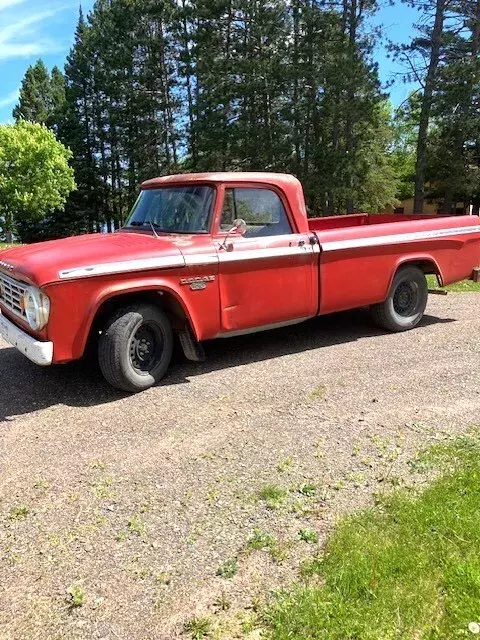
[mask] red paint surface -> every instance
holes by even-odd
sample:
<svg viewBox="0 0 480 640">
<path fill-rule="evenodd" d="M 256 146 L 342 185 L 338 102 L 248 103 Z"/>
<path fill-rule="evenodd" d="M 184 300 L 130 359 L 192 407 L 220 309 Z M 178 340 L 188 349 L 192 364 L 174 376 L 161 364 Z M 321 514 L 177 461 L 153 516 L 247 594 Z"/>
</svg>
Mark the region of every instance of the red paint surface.
<svg viewBox="0 0 480 640">
<path fill-rule="evenodd" d="M 406 262 L 422 263 L 428 272 L 437 272 L 445 285 L 470 277 L 474 267 L 480 264 L 480 233 L 472 229 L 480 224 L 479 218 L 471 216 L 441 217 L 361 214 L 307 220 L 302 185 L 292 176 L 277 174 L 218 173 L 171 176 L 148 181 L 141 188 L 153 188 L 168 184 L 210 183 L 217 191 L 211 234 L 162 236 L 156 239 L 150 232 L 121 231 L 111 235 L 89 235 L 10 249 L 2 252 L 1 259 L 15 268 L 8 275 L 43 288 L 51 300 L 51 315 L 47 328 L 36 334 L 4 308 L 2 312 L 31 334 L 54 342 L 54 362 L 63 362 L 82 356 L 94 316 L 103 302 L 124 293 L 140 291 L 161 291 L 174 297 L 182 307 L 199 341 L 225 333 L 249 329 L 380 302 L 386 298 L 393 276 L 400 265 Z M 59 271 L 102 264 L 165 257 L 201 260 L 203 256 L 221 256 L 224 250 L 219 248 L 226 234 L 218 231 L 225 187 L 238 185 L 272 188 L 281 196 L 295 234 L 251 239 L 234 234 L 229 239 L 231 261 L 171 268 L 163 268 L 66 280 L 59 279 Z M 309 241 L 316 236 L 320 247 L 332 242 L 388 237 L 407 233 L 430 232 L 472 226 L 471 233 L 411 241 L 395 245 L 388 240 L 381 246 L 350 248 L 319 252 Z M 258 250 L 287 250 L 302 243 L 305 248 L 299 254 L 242 260 L 242 253 Z M 203 290 L 194 291 L 181 283 L 181 279 L 198 276 L 216 276 Z"/>
</svg>

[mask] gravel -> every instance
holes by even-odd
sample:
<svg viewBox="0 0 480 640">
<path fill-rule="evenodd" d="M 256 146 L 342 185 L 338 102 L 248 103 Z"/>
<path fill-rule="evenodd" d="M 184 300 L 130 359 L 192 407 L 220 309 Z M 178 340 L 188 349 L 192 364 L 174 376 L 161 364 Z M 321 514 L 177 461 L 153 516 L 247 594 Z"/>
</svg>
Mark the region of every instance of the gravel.
<svg viewBox="0 0 480 640">
<path fill-rule="evenodd" d="M 464 432 L 479 422 L 478 364 L 479 359 L 480 299 L 476 294 L 450 294 L 447 298 L 431 296 L 425 320 L 414 332 L 389 335 L 373 328 L 366 312 L 358 311 L 321 318 L 291 328 L 206 344 L 207 362 L 189 364 L 178 354 L 164 384 L 137 396 L 124 396 L 107 387 L 94 364 L 83 362 L 46 369 L 37 368 L 0 341 L 0 637 L 7 639 L 83 639 L 168 640 L 182 636 L 185 622 L 196 616 L 210 618 L 221 638 L 241 637 L 269 590 L 287 586 L 298 578 L 300 562 L 318 551 L 317 545 L 300 539 L 299 530 L 316 531 L 320 548 L 337 517 L 371 503 L 376 494 L 399 484 L 426 482 L 421 473 L 412 473 L 408 461 L 431 442 Z M 262 500 L 261 490 L 271 485 L 285 490 L 277 501 Z M 263 549 L 252 550 L 251 537 L 262 532 L 274 540 Z M 216 574 L 226 564 L 228 571 Z"/>
</svg>

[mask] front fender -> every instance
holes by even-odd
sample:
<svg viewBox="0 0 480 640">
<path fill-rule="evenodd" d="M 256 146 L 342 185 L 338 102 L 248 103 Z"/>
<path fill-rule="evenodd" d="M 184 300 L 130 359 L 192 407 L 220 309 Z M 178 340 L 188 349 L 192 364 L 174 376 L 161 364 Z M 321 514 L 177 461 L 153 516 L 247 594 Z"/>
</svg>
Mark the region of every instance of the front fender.
<svg viewBox="0 0 480 640">
<path fill-rule="evenodd" d="M 217 282 L 212 282 L 202 291 L 193 291 L 187 286 L 182 285 L 181 281 L 186 275 L 183 270 L 174 274 L 139 277 L 138 273 L 129 275 L 119 280 L 92 278 L 69 282 L 52 284 L 46 291 L 50 298 L 52 311 L 48 327 L 48 339 L 54 342 L 54 362 L 63 362 L 80 358 L 83 354 L 94 320 L 102 305 L 107 302 L 123 295 L 151 291 L 163 292 L 173 297 L 181 307 L 198 341 L 215 336 L 219 330 L 219 310 L 218 287 Z"/>
</svg>

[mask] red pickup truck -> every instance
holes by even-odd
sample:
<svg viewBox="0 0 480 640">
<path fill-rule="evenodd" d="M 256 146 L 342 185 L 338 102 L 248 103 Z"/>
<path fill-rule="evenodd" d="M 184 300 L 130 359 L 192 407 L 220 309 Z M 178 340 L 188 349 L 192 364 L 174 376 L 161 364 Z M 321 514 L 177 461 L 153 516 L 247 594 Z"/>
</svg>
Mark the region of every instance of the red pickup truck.
<svg viewBox="0 0 480 640">
<path fill-rule="evenodd" d="M 416 327 L 424 313 L 428 292 L 425 274 L 435 274 L 442 285 L 472 277 L 480 260 L 480 224 L 477 216 L 439 217 L 364 214 L 308 219 L 301 183 L 290 175 L 259 173 L 216 173 L 169 176 L 146 181 L 124 229 L 112 234 L 88 235 L 9 249 L 0 253 L 0 335 L 40 366 L 80 359 L 90 341 L 97 340 L 99 364 L 106 379 L 114 386 L 129 393 L 144 390 L 163 378 L 169 366 L 176 334 L 188 359 L 203 359 L 202 341 L 298 323 L 314 316 L 357 307 L 370 306 L 374 320 L 386 330 L 401 331 Z"/>
</svg>

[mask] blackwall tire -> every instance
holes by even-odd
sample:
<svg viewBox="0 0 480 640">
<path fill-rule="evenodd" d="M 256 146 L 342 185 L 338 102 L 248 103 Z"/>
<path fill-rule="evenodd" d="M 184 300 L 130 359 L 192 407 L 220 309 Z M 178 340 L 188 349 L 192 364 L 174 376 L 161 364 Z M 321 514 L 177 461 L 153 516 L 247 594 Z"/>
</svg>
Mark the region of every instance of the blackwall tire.
<svg viewBox="0 0 480 640">
<path fill-rule="evenodd" d="M 425 275 L 422 270 L 415 266 L 406 266 L 399 269 L 393 280 L 388 297 L 383 303 L 372 305 L 371 312 L 374 322 L 381 328 L 394 332 L 408 331 L 418 325 L 424 314 L 428 297 L 428 287 Z"/>
<path fill-rule="evenodd" d="M 150 388 L 163 378 L 171 361 L 174 340 L 171 324 L 165 313 L 156 306 L 147 304 L 137 304 L 120 309 L 110 318 L 100 337 L 98 352 L 99 364 L 104 377 L 113 387 L 131 393 L 136 393 Z"/>
</svg>

